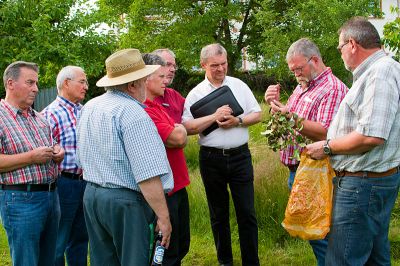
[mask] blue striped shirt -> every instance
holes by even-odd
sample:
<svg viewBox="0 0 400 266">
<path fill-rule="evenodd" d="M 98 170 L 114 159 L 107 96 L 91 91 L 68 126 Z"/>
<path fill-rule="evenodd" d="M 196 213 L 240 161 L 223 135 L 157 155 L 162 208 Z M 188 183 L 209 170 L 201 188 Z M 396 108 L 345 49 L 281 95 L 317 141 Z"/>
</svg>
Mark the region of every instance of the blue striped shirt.
<svg viewBox="0 0 400 266">
<path fill-rule="evenodd" d="M 82 109 L 77 128 L 77 151 L 78 161 L 83 169 L 84 179 L 104 187 L 113 188 L 128 188 L 136 191 L 140 191 L 138 183 L 159 175 L 165 192 L 171 191 L 173 187 L 173 176 L 168 162 L 164 145 L 153 122 L 145 111 L 143 105 L 127 94 L 119 91 L 109 91 L 104 94 L 89 101 Z"/>
<path fill-rule="evenodd" d="M 51 103 L 41 112 L 45 117 L 49 121 L 54 139 L 64 148 L 65 152 L 64 158 L 60 166 L 60 171 L 66 171 L 72 173 L 79 174 L 83 172 L 76 163 L 76 130 L 77 118 L 82 106 L 81 104 L 75 104 L 60 96 L 56 96 L 58 97 Z"/>
</svg>

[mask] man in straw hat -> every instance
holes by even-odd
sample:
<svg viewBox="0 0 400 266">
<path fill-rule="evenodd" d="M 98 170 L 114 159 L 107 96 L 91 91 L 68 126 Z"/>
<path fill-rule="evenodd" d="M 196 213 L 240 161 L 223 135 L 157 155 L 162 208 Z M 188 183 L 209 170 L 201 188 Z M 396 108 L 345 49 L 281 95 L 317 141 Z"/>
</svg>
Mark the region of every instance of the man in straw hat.
<svg viewBox="0 0 400 266">
<path fill-rule="evenodd" d="M 90 244 L 91 265 L 147 265 L 149 261 L 149 225 L 154 219 L 154 211 L 157 216 L 157 227 L 163 233 L 162 245 L 168 248 L 171 232 L 171 226 L 165 198 L 165 194 L 173 189 L 173 179 L 163 143 L 158 134 L 156 127 L 144 110 L 142 102 L 146 99 L 145 82 L 148 76 L 160 67 L 159 65 L 145 65 L 138 49 L 125 49 L 115 53 L 106 59 L 107 75 L 98 81 L 96 85 L 100 87 L 105 87 L 106 93 L 89 101 L 82 110 L 77 129 L 77 153 L 87 184 L 84 196 L 84 209 Z"/>
</svg>

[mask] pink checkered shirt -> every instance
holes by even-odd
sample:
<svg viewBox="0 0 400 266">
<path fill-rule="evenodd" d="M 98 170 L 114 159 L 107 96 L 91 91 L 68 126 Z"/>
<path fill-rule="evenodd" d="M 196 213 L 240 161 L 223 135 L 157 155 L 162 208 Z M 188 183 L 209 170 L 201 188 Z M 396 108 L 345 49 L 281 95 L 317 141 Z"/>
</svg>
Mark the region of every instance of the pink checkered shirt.
<svg viewBox="0 0 400 266">
<path fill-rule="evenodd" d="M 309 87 L 304 92 L 299 84 L 288 99 L 287 105 L 289 109 L 289 112 L 293 112 L 297 114 L 301 117 L 311 121 L 315 121 L 321 123 L 323 127 L 327 129 L 336 113 L 341 102 L 348 90 L 347 86 L 335 76 L 333 75 L 332 71 L 329 67 L 309 83 Z M 282 150 L 280 153 L 281 162 L 285 165 L 295 165 L 299 163 L 297 160 L 291 159 L 292 158 L 295 147 L 291 145 L 288 149 Z"/>
<path fill-rule="evenodd" d="M 30 151 L 36 148 L 44 146 L 51 146 L 54 144 L 52 139 L 50 127 L 46 119 L 30 107 L 26 117 L 20 110 L 12 106 L 4 100 L 1 100 L 0 105 L 0 154 L 5 154 L 9 155 L 18 154 Z M 44 184 L 54 182 L 58 175 L 58 165 L 53 161 L 40 164 L 33 164 L 14 170 L 0 173 L 0 184 Z"/>
</svg>

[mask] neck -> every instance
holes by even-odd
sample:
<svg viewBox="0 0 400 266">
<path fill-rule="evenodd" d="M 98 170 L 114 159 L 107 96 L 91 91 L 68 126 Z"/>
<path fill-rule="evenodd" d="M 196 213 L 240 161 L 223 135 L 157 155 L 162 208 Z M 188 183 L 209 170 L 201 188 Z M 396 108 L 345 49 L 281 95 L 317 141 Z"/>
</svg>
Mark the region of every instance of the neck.
<svg viewBox="0 0 400 266">
<path fill-rule="evenodd" d="M 17 108 L 22 111 L 22 113 L 26 114 L 30 106 L 20 106 L 18 102 L 13 99 L 12 97 L 6 96 L 4 100 L 9 104 L 14 107 Z"/>
<path fill-rule="evenodd" d="M 352 72 L 361 64 L 369 57 L 376 52 L 382 49 L 378 48 L 368 49 L 360 48 L 358 52 L 358 56 L 357 56 L 353 67 Z"/>
</svg>

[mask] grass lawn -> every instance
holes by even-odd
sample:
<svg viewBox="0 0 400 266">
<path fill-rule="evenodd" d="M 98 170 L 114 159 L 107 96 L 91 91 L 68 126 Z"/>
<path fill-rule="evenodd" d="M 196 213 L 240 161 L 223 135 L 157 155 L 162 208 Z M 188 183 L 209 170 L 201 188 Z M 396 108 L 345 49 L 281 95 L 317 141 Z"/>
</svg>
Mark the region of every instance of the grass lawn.
<svg viewBox="0 0 400 266">
<path fill-rule="evenodd" d="M 271 151 L 267 148 L 260 133 L 263 129 L 263 125 L 259 124 L 250 128 L 250 139 L 249 143 L 253 158 L 254 168 L 255 205 L 259 227 L 259 253 L 261 265 L 297 265 L 317 265 L 308 242 L 292 238 L 285 231 L 280 224 L 283 219 L 288 196 L 288 192 L 286 184 L 288 173 L 287 169 L 280 164 L 278 154 Z M 183 261 L 183 265 L 208 266 L 218 265 L 210 225 L 207 204 L 203 187 L 198 168 L 198 161 L 197 157 L 198 149 L 196 142 L 196 137 L 191 137 L 188 145 L 185 150 L 187 161 L 190 171 L 191 184 L 188 189 L 190 205 L 191 231 L 192 239 L 189 253 Z M 398 201 L 393 212 L 390 230 L 390 238 L 392 249 L 392 265 L 400 266 L 400 209 Z M 236 220 L 232 205 L 230 209 L 231 218 L 232 242 L 235 265 L 241 265 L 239 244 Z M 2 227 L 0 225 L 0 266 L 11 265 L 6 236 Z"/>
</svg>

